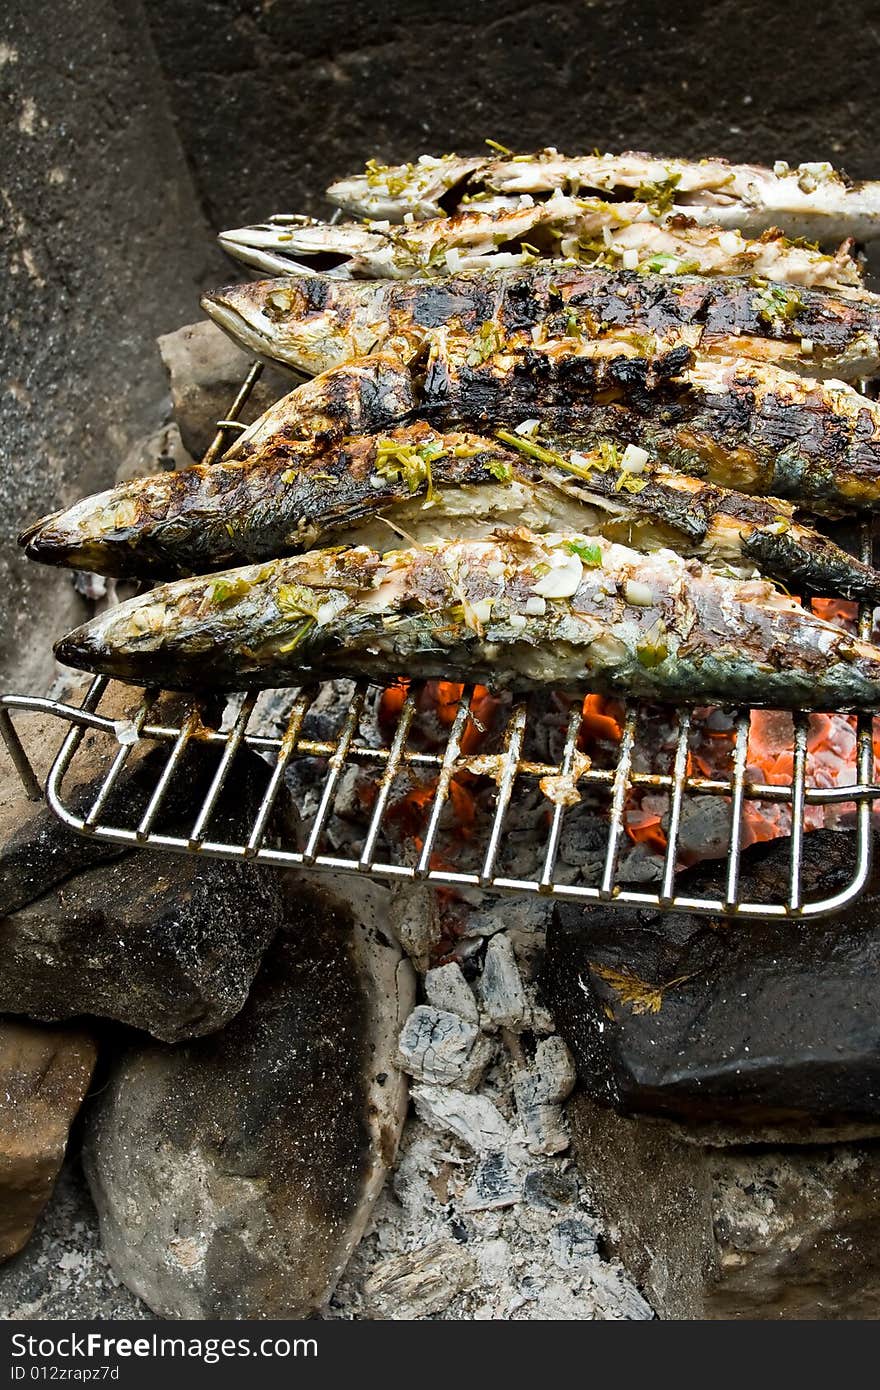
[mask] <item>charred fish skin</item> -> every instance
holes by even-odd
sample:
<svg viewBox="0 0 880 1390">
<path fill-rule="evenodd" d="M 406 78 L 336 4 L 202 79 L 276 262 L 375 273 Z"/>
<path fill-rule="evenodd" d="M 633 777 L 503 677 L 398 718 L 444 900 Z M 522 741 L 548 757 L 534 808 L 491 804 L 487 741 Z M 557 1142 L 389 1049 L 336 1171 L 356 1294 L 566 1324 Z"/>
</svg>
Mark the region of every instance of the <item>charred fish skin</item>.
<svg viewBox="0 0 880 1390">
<path fill-rule="evenodd" d="M 603 540 L 574 534 L 538 537 L 523 530 L 484 541 L 456 542 L 380 555 L 366 548 L 310 554 L 204 578 L 177 581 L 113 608 L 60 641 L 55 652 L 61 662 L 130 681 L 186 689 L 263 688 L 340 675 L 386 681 L 399 675 L 477 681 L 521 694 L 537 687 L 677 702 L 767 704 L 777 708 L 874 709 L 880 701 L 880 651 L 812 616 L 765 581 L 732 581 L 666 550 L 649 556 Z"/>
<path fill-rule="evenodd" d="M 166 578 L 215 570 L 306 550 L 416 497 L 431 506 L 440 488 L 469 488 L 512 482 L 518 459 L 496 441 L 464 432 L 438 435 L 422 421 L 374 436 L 353 436 L 320 450 L 312 442 L 298 443 L 280 434 L 264 452 L 130 481 L 41 520 L 19 538 L 29 558 L 121 578 Z"/>
<path fill-rule="evenodd" d="M 776 282 L 832 290 L 849 297 L 867 296 L 859 264 L 851 255 L 852 242 L 844 242 L 833 256 L 791 241 L 779 229 L 770 229 L 757 239 L 746 238 L 737 230 L 701 225 L 681 215 L 660 224 L 646 203 L 567 197 L 558 191 L 545 203 L 528 202 L 490 212 L 468 209 L 452 215 L 398 226 L 388 222 L 326 224 L 306 218 L 278 216 L 268 223 L 229 230 L 218 237 L 222 248 L 236 259 L 271 276 L 310 273 L 335 255 L 340 263 L 326 273 L 332 278 L 355 279 L 435 277 L 464 271 L 524 268 L 537 258 L 567 260 L 613 269 L 641 270 L 645 273 L 755 276 Z"/>
<path fill-rule="evenodd" d="M 763 363 L 698 359 L 685 347 L 651 359 L 623 340 L 589 353 L 590 345 L 549 344 L 472 365 L 445 345 L 430 357 L 418 410 L 436 426 L 464 421 L 484 430 L 537 417 L 550 435 L 571 436 L 589 447 L 602 438 L 646 448 L 678 471 L 739 491 L 786 498 L 810 511 L 831 515 L 880 509 L 880 405 L 841 381 L 814 381 Z"/>
<path fill-rule="evenodd" d="M 425 281 L 341 281 L 318 276 L 295 277 L 230 286 L 204 297 L 203 307 L 218 324 L 249 348 L 301 372 L 321 371 L 379 349 L 410 361 L 437 332 L 466 344 L 466 353 L 479 359 L 542 340 L 567 339 L 588 344 L 624 334 L 643 340 L 644 350 L 657 353 L 683 345 L 703 353 L 766 361 L 813 375 L 855 380 L 872 374 L 880 364 L 880 298 L 848 299 L 820 290 L 753 283 L 747 279 L 674 276 L 540 263 L 521 271 L 471 272 Z"/>
<path fill-rule="evenodd" d="M 659 220 L 680 215 L 757 235 L 777 224 L 785 225 L 790 234 L 827 242 L 849 236 L 868 242 L 880 235 L 880 184 L 854 182 L 825 162 L 809 162 L 793 167 L 780 160 L 771 168 L 712 159 L 695 161 L 657 157 L 643 152 L 567 157 L 552 148 L 533 154 L 480 160 L 455 156 L 426 157 L 405 166 L 381 166 L 372 161 L 363 174 L 337 181 L 327 191 L 331 200 L 351 213 L 399 222 L 409 215 L 417 220 L 441 216 L 452 207 L 514 205 L 523 198 L 539 198 L 558 191 L 576 195 L 605 194 L 643 198 Z"/>
<path fill-rule="evenodd" d="M 502 429 L 488 439 L 467 431 L 438 433 L 420 421 L 372 436 L 355 436 L 317 449 L 313 442 L 292 442 L 282 427 L 259 453 L 125 483 L 33 526 L 23 536 L 29 558 L 124 578 L 171 578 L 292 554 L 323 543 L 354 543 L 345 535 L 385 522 L 387 536 L 367 542 L 379 551 L 397 546 L 400 533 L 421 543 L 444 531 L 467 535 L 525 522 L 534 531 L 556 530 L 562 525 L 625 540 L 647 550 L 667 546 L 726 565 L 757 564 L 773 577 L 817 591 L 880 604 L 880 573 L 852 557 L 810 527 L 795 521 L 792 506 L 777 498 L 750 497 L 677 473 L 637 448 L 620 452 L 607 441 L 592 452 L 550 445 Z"/>
<path fill-rule="evenodd" d="M 223 455 L 224 460 L 255 456 L 267 446 L 310 444 L 320 451 L 349 436 L 372 433 L 391 427 L 412 413 L 416 405 L 412 374 L 396 356 L 377 352 L 363 359 L 354 359 L 304 382 L 280 399 L 238 436 Z"/>
</svg>

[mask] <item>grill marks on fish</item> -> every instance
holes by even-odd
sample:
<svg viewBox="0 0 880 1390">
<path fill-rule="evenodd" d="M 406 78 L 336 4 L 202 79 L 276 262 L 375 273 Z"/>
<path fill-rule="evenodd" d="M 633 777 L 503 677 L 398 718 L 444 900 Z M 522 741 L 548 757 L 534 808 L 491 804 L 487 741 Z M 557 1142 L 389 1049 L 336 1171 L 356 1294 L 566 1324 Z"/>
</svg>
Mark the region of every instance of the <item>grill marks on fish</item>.
<svg viewBox="0 0 880 1390">
<path fill-rule="evenodd" d="M 453 531 L 458 538 L 525 521 L 535 532 L 566 527 L 619 539 L 648 550 L 667 545 L 729 565 L 757 564 L 774 577 L 821 592 L 880 603 L 880 575 L 795 518 L 792 505 L 779 499 L 753 497 L 686 476 L 645 455 L 636 465 L 604 440 L 602 448 L 586 453 L 563 442 L 537 442 L 502 430 L 499 437 L 482 437 L 470 431 L 437 432 L 422 420 L 371 436 L 296 440 L 276 406 L 276 430 L 219 463 L 127 482 L 43 520 L 22 536 L 29 558 L 119 577 L 166 578 L 294 553 L 324 542 L 357 544 L 357 531 L 368 527 L 369 544 L 380 551 L 397 546 L 400 533 L 420 542 Z M 294 393 L 289 399 L 291 416 L 300 416 Z"/>
<path fill-rule="evenodd" d="M 127 680 L 185 688 L 237 689 L 292 684 L 337 674 L 386 680 L 404 670 L 411 676 L 475 680 L 520 692 L 538 686 L 664 700 L 849 709 L 875 706 L 880 695 L 880 651 L 815 618 L 764 581 L 733 581 L 667 550 L 650 556 L 601 539 L 569 534 L 538 537 L 521 530 L 481 541 L 455 541 L 381 555 L 365 547 L 278 560 L 208 578 L 181 580 L 119 605 L 65 638 L 55 650 L 60 661 Z"/>
<path fill-rule="evenodd" d="M 832 255 L 792 242 L 776 227 L 753 240 L 737 231 L 701 225 L 680 214 L 661 225 L 645 202 L 610 203 L 598 198 L 571 198 L 556 191 L 548 201 L 485 212 L 474 209 L 399 227 L 389 222 L 323 223 L 306 218 L 275 218 L 272 222 L 223 232 L 218 240 L 227 252 L 248 265 L 273 275 L 321 272 L 329 256 L 339 263 L 326 272 L 331 278 L 404 279 L 453 274 L 459 271 L 513 269 L 531 265 L 537 257 L 571 259 L 592 265 L 669 274 L 760 276 L 773 281 L 833 290 L 855 298 L 865 294 L 860 268 L 847 241 Z"/>
<path fill-rule="evenodd" d="M 567 341 L 569 355 L 577 355 L 578 347 L 626 336 L 651 355 L 683 345 L 705 354 L 767 361 L 816 376 L 859 379 L 880 366 L 880 298 L 848 299 L 822 290 L 754 284 L 749 279 L 659 275 L 543 263 L 524 270 L 464 273 L 425 281 L 347 282 L 316 276 L 302 276 L 231 286 L 204 297 L 203 306 L 219 325 L 253 350 L 299 371 L 317 372 L 379 349 L 407 360 L 415 356 L 434 333 L 462 343 L 468 356 L 480 358 L 522 350 L 530 343 Z"/>
<path fill-rule="evenodd" d="M 701 222 L 741 229 L 755 235 L 780 222 L 792 234 L 825 240 L 851 236 L 866 242 L 880 234 L 880 185 L 874 182 L 855 183 L 826 163 L 805 163 L 793 168 L 780 161 L 771 168 L 716 159 L 690 160 L 659 158 L 642 152 L 567 157 L 550 148 L 535 154 L 491 159 L 424 156 L 413 164 L 388 167 L 370 163 L 364 173 L 331 184 L 327 195 L 348 212 L 398 223 L 408 216 L 423 220 L 471 206 L 492 209 L 515 208 L 522 199 L 536 200 L 558 191 L 574 195 L 596 194 L 619 199 L 643 198 L 660 221 L 683 214 Z"/>
</svg>

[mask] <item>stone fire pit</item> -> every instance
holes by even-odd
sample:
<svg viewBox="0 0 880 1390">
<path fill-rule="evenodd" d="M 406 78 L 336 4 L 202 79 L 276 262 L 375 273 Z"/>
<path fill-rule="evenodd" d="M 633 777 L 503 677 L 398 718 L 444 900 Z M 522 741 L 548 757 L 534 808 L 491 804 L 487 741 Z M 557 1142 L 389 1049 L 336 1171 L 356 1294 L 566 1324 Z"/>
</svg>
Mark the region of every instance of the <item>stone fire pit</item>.
<svg viewBox="0 0 880 1390">
<path fill-rule="evenodd" d="M 134 851 L 74 836 L 24 789 L 0 750 L 0 1317 L 578 1319 L 876 1317 L 880 1301 L 880 1085 L 876 1042 L 879 888 L 830 921 L 736 923 L 649 912 L 553 907 L 548 901 L 277 872 L 255 865 Z M 353 6 L 342 35 L 331 7 L 227 4 L 200 25 L 168 2 L 70 4 L 42 17 L 13 0 L 0 41 L 0 85 L 9 119 L 2 195 L 9 268 L 4 330 L 11 366 L 0 406 L 5 449 L 0 468 L 0 687 L 81 699 L 84 688 L 51 663 L 51 638 L 115 597 L 101 584 L 23 565 L 13 539 L 26 518 L 120 478 L 185 465 L 204 450 L 249 364 L 214 328 L 195 320 L 199 291 L 232 276 L 208 229 L 262 217 L 279 202 L 318 213 L 323 186 L 370 156 L 408 158 L 422 149 L 478 149 L 483 137 L 564 147 L 644 147 L 763 160 L 830 157 L 856 176 L 875 175 L 872 54 L 821 17 L 721 5 L 681 26 L 604 0 L 584 12 L 560 4 L 519 13 L 497 0 L 458 8 L 455 25 L 440 24 L 433 6 L 380 16 Z M 217 813 L 230 836 L 247 823 L 269 776 L 265 761 L 242 753 Z M 810 829 L 806 873 L 831 893 L 852 868 L 844 829 Z M 180 827 L 216 769 L 209 746 L 191 748 L 184 790 L 163 806 L 164 827 Z M 328 832 L 349 852 L 363 842 L 362 782 L 346 782 Z M 58 721 L 29 715 L 17 727 L 42 779 L 63 737 Z M 661 816 L 648 805 L 625 850 L 632 883 L 657 876 L 650 837 Z M 559 862 L 575 881 L 595 848 L 587 814 L 570 821 Z M 138 747 L 114 795 L 138 807 L 154 777 L 149 750 Z M 270 833 L 296 838 L 299 812 L 315 787 L 291 777 Z M 788 850 L 782 840 L 744 852 L 747 881 L 771 882 Z M 75 763 L 72 797 L 86 806 L 99 766 L 90 734 Z M 718 826 L 699 817 L 685 827 L 688 853 L 726 852 Z M 348 698 L 341 682 L 309 714 L 316 737 Z M 527 862 L 536 840 L 527 820 L 515 826 L 505 851 Z M 285 388 L 267 371 L 248 407 L 251 419 Z M 135 697 L 111 684 L 101 709 L 124 721 Z M 711 859 L 691 869 L 693 890 L 712 893 L 719 867 Z M 419 712 L 418 736 L 439 739 L 440 699 Z M 267 731 L 284 727 L 284 697 L 260 710 Z M 395 821 L 402 846 L 419 831 L 412 805 Z M 565 712 L 546 710 L 547 739 Z"/>
</svg>

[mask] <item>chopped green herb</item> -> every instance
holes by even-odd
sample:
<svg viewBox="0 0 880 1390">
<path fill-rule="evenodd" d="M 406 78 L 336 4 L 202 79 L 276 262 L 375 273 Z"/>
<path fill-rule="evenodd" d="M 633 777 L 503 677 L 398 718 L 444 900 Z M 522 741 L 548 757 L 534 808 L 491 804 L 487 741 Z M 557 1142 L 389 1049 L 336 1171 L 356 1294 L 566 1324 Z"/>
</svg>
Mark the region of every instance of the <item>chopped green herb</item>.
<svg viewBox="0 0 880 1390">
<path fill-rule="evenodd" d="M 803 306 L 802 296 L 797 289 L 777 284 L 768 284 L 752 302 L 752 306 L 757 312 L 759 317 L 771 326 L 776 327 L 791 321 Z"/>
<path fill-rule="evenodd" d="M 611 440 L 604 439 L 597 441 L 597 449 L 602 462 L 601 472 L 610 469 L 619 469 L 621 465 L 621 455 L 615 444 Z"/>
<path fill-rule="evenodd" d="M 541 462 L 564 468 L 569 467 L 563 456 L 553 451 L 547 449 L 532 440 L 503 429 L 495 430 L 495 436 L 503 442 L 509 444 L 520 452 Z M 569 471 L 578 471 L 573 468 Z"/>
<path fill-rule="evenodd" d="M 240 577 L 219 577 L 214 581 L 211 592 L 211 600 L 218 604 L 225 604 L 245 594 L 251 587 L 250 581 Z"/>
<path fill-rule="evenodd" d="M 307 616 L 315 620 L 321 603 L 321 598 L 315 591 L 300 585 L 292 583 L 280 585 L 275 594 L 275 602 L 281 613 L 288 618 Z"/>
<path fill-rule="evenodd" d="M 489 138 L 485 138 L 484 143 L 491 148 L 506 156 L 513 156 L 513 151 L 499 142 Z"/>
<path fill-rule="evenodd" d="M 281 474 L 281 481 L 286 484 L 289 484 L 295 481 L 297 476 L 297 470 L 291 467 Z"/>
<path fill-rule="evenodd" d="M 292 637 L 289 640 L 278 647 L 279 654 L 289 653 L 302 643 L 303 640 L 309 635 L 316 625 L 316 620 L 310 617 L 303 620 L 295 630 Z"/>
<path fill-rule="evenodd" d="M 667 657 L 669 653 L 667 638 L 667 629 L 663 620 L 659 618 L 636 647 L 636 654 L 639 661 L 642 666 L 649 669 L 660 665 Z"/>
<path fill-rule="evenodd" d="M 602 549 L 597 545 L 591 545 L 584 542 L 570 540 L 563 543 L 563 547 L 571 554 L 577 555 L 586 566 L 593 568 L 602 566 Z"/>
<path fill-rule="evenodd" d="M 647 182 L 637 188 L 635 196 L 637 200 L 644 202 L 655 215 L 659 217 L 669 212 L 673 205 L 675 191 L 681 179 L 681 174 L 671 174 L 665 179 L 654 182 Z"/>
<path fill-rule="evenodd" d="M 480 365 L 486 361 L 503 347 L 503 336 L 497 325 L 492 320 L 488 320 L 481 325 L 474 338 L 468 351 L 466 360 L 468 365 L 473 366 Z"/>
<path fill-rule="evenodd" d="M 442 444 L 437 440 L 430 440 L 423 444 L 415 446 L 393 440 L 383 440 L 377 444 L 374 468 L 379 475 L 391 481 L 402 480 L 412 495 L 420 491 L 424 485 L 428 501 L 435 501 L 438 495 L 434 489 L 430 462 L 444 452 Z"/>
<path fill-rule="evenodd" d="M 510 465 L 502 460 L 498 459 L 492 459 L 486 465 L 488 471 L 498 480 L 505 483 L 510 481 L 512 477 L 512 469 Z"/>
</svg>

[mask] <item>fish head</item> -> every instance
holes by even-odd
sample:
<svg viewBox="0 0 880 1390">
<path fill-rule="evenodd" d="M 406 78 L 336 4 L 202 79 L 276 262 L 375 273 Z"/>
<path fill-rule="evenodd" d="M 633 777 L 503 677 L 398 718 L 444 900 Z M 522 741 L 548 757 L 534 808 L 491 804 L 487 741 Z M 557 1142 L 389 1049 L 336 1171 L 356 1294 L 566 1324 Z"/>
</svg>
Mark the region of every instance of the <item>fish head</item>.
<svg viewBox="0 0 880 1390">
<path fill-rule="evenodd" d="M 384 291 L 381 282 L 337 282 L 325 276 L 303 275 L 231 285 L 205 295 L 200 303 L 210 318 L 242 346 L 261 357 L 310 376 L 343 364 L 353 357 L 367 355 L 382 345 L 389 331 L 384 313 Z"/>
<path fill-rule="evenodd" d="M 80 500 L 68 509 L 62 509 L 37 520 L 18 536 L 18 540 L 29 559 L 49 564 L 65 566 L 93 573 L 116 573 L 111 563 L 109 570 L 105 543 L 106 536 L 119 537 L 135 533 L 143 518 L 143 509 L 136 497 L 124 491 L 117 493 L 110 491 Z"/>
</svg>

